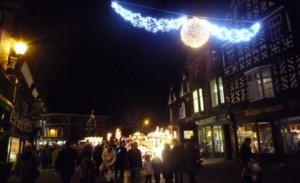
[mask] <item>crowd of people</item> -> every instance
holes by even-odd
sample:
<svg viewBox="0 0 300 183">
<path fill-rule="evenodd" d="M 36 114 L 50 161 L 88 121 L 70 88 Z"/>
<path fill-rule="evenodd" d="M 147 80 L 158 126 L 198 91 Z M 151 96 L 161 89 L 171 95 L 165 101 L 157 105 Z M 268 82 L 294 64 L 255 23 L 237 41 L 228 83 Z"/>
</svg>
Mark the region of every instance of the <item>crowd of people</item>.
<svg viewBox="0 0 300 183">
<path fill-rule="evenodd" d="M 200 158 L 199 150 L 190 142 L 186 142 L 182 147 L 177 139 L 173 139 L 171 144 L 166 143 L 160 157 L 149 154 L 142 155 L 141 151 L 138 147 L 138 143 L 133 140 L 128 147 L 124 140 L 118 144 L 114 143 L 104 142 L 94 147 L 88 142 L 82 146 L 77 146 L 67 141 L 63 147 L 56 146 L 51 148 L 49 147 L 41 147 L 34 153 L 31 144 L 25 144 L 23 153 L 18 156 L 14 172 L 20 179 L 22 183 L 33 183 L 44 169 L 51 167 L 60 175 L 62 183 L 69 183 L 73 175 L 76 171 L 80 173 L 80 183 L 95 183 L 96 176 L 102 176 L 103 180 L 110 183 L 124 182 L 126 178 L 130 179 L 125 182 L 140 183 L 142 169 L 145 173 L 144 176 L 145 183 L 151 183 L 153 178 L 156 183 L 160 183 L 162 178 L 164 183 L 183 183 L 183 177 L 184 173 L 188 175 L 189 183 L 196 183 L 196 176 L 198 165 Z M 240 148 L 241 161 L 243 169 L 241 181 L 247 183 L 256 183 L 260 182 L 260 167 L 257 161 L 256 154 L 251 151 L 251 139 L 246 137 Z M 126 170 L 128 170 L 128 176 L 125 176 Z"/>
<path fill-rule="evenodd" d="M 192 143 L 188 142 L 181 146 L 178 140 L 174 139 L 171 144 L 165 144 L 164 148 L 160 157 L 149 154 L 142 154 L 137 142 L 133 141 L 128 145 L 123 140 L 117 144 L 115 143 L 104 142 L 94 147 L 88 142 L 81 147 L 76 146 L 67 140 L 63 147 L 47 148 L 41 148 L 35 153 L 30 144 L 26 144 L 23 152 L 18 159 L 15 170 L 16 175 L 20 177 L 21 181 L 25 183 L 33 183 L 39 175 L 39 171 L 50 167 L 54 168 L 55 172 L 60 175 L 62 183 L 70 183 L 73 175 L 77 171 L 80 175 L 80 183 L 95 183 L 96 177 L 101 176 L 101 179 L 108 183 L 126 182 L 136 183 L 140 183 L 142 174 L 141 171 L 144 171 L 144 179 L 146 183 L 151 183 L 153 178 L 156 183 L 160 183 L 162 178 L 164 183 L 183 183 L 183 172 L 187 173 L 190 183 L 196 183 L 196 173 L 200 157 L 199 152 Z"/>
</svg>

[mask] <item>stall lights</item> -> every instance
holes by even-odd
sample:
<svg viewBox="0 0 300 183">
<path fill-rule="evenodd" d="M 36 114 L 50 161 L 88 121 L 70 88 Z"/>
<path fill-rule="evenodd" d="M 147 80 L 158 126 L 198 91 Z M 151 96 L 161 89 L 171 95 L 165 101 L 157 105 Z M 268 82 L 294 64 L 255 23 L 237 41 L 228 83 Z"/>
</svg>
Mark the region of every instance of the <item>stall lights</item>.
<svg viewBox="0 0 300 183">
<path fill-rule="evenodd" d="M 204 19 L 195 17 L 190 19 L 186 16 L 182 16 L 176 19 L 163 19 L 165 18 L 158 19 L 148 16 L 144 17 L 139 13 L 135 13 L 128 10 L 124 8 L 116 2 L 113 1 L 111 5 L 114 9 L 116 13 L 122 16 L 125 20 L 130 22 L 134 27 L 143 28 L 148 31 L 155 33 L 160 31 L 163 32 L 168 32 L 172 30 L 176 30 L 181 29 L 181 38 L 184 43 L 189 46 L 193 48 L 197 48 L 205 44 L 208 40 L 211 35 L 216 37 L 224 41 L 229 41 L 235 43 L 251 40 L 258 32 L 260 28 L 260 24 L 256 23 L 249 28 L 235 29 L 229 29 L 224 27 L 220 27 L 211 23 Z"/>
</svg>

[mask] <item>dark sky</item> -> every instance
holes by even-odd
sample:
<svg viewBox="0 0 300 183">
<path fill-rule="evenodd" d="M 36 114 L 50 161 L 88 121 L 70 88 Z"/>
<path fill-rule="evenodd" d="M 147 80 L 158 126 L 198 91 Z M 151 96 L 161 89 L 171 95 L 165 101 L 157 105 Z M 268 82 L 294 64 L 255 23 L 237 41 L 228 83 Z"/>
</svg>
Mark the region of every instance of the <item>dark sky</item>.
<svg viewBox="0 0 300 183">
<path fill-rule="evenodd" d="M 161 110 L 165 110 L 167 106 L 169 84 L 179 80 L 186 56 L 187 49 L 181 41 L 179 31 L 174 31 L 166 33 L 150 33 L 142 29 L 135 28 L 129 23 L 124 21 L 110 6 L 111 0 L 29 0 L 27 17 L 28 35 L 31 35 L 32 44 L 35 45 L 39 60 L 46 67 L 41 75 L 45 76 L 44 81 L 46 93 L 41 96 L 46 98 L 49 112 L 57 112 L 89 114 L 92 109 L 98 115 L 110 115 L 119 114 L 127 109 L 134 108 Z M 128 2 L 144 6 L 180 13 L 192 15 L 199 14 L 205 16 L 220 16 L 223 7 L 222 0 L 205 1 L 187 0 L 125 0 Z M 154 16 L 176 17 L 176 14 L 164 13 L 141 8 L 131 7 L 136 11 Z M 131 9 L 130 5 L 125 7 Z"/>
</svg>

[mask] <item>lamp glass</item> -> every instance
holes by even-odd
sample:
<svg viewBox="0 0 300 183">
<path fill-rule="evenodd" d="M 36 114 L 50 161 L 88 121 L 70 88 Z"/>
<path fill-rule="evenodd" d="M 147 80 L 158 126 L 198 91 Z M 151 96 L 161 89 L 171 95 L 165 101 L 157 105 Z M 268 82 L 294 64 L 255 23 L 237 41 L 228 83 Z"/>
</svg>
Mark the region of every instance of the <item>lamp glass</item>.
<svg viewBox="0 0 300 183">
<path fill-rule="evenodd" d="M 28 46 L 25 44 L 21 42 L 19 42 L 15 44 L 14 48 L 17 54 L 19 54 L 24 55 L 27 50 Z"/>
</svg>

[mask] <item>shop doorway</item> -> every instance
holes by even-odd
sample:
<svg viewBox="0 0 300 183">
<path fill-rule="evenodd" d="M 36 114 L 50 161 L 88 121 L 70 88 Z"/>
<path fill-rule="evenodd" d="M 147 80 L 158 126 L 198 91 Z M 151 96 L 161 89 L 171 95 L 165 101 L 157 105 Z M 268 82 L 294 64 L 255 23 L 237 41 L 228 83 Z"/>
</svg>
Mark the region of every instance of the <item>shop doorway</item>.
<svg viewBox="0 0 300 183">
<path fill-rule="evenodd" d="M 210 157 L 219 158 L 224 157 L 224 135 L 223 130 L 221 125 L 216 125 L 212 126 L 204 126 L 199 128 L 199 140 L 200 146 L 205 146 L 205 148 L 207 148 Z"/>
</svg>

